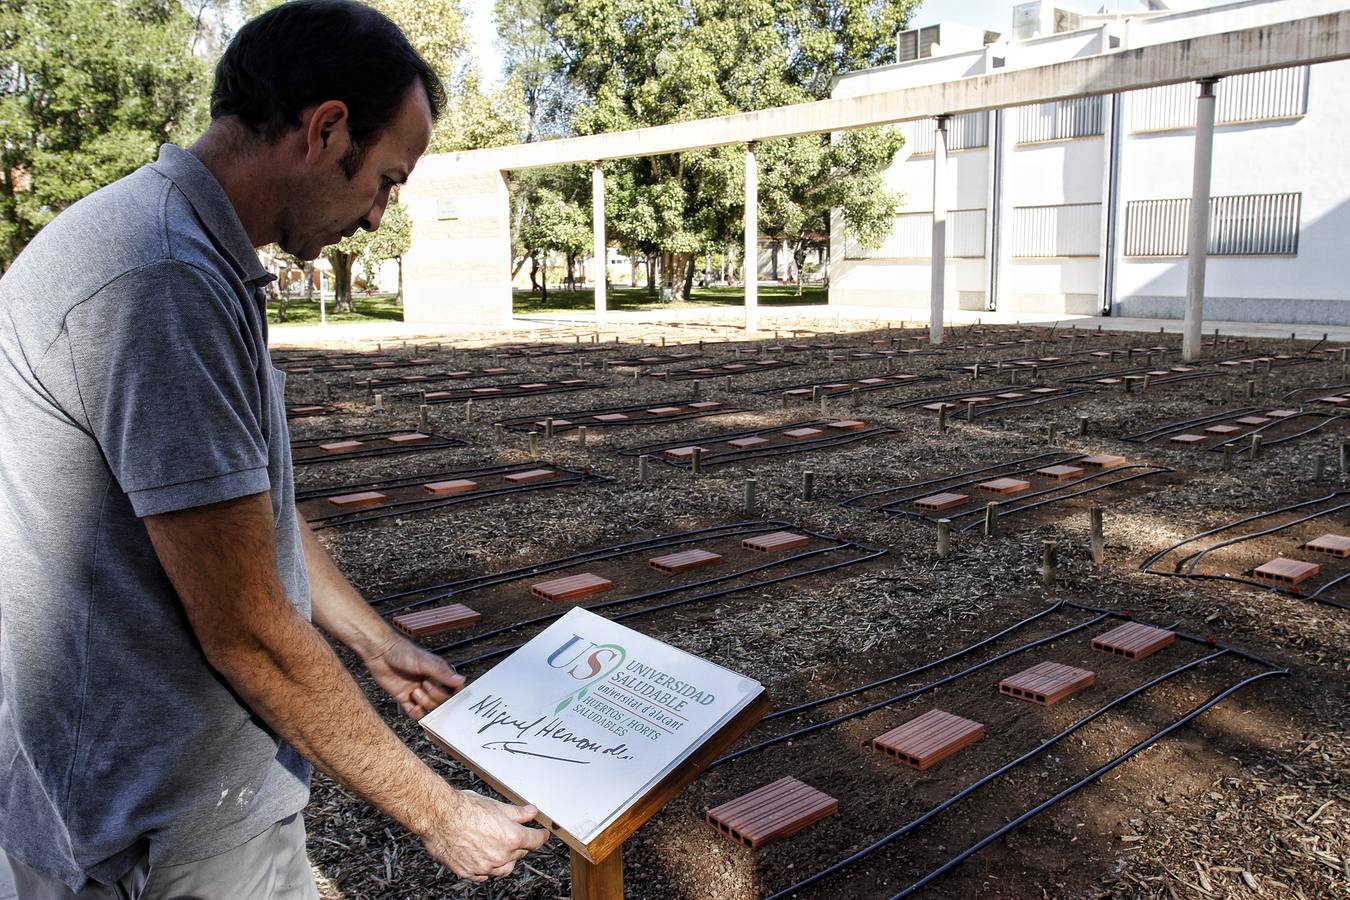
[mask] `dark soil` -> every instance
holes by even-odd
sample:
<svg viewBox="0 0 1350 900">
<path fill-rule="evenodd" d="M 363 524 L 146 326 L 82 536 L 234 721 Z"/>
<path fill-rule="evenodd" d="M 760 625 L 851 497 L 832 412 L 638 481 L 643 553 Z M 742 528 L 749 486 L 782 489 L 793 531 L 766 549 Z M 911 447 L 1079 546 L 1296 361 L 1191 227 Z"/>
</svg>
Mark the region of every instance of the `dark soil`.
<svg viewBox="0 0 1350 900">
<path fill-rule="evenodd" d="M 584 451 L 572 432 L 541 444 L 540 454 L 558 463 L 616 476 L 615 482 L 515 495 L 323 531 L 320 537 L 358 588 L 371 598 L 499 572 L 642 538 L 756 518 L 779 519 L 890 551 L 879 559 L 634 617 L 626 624 L 761 681 L 779 709 L 836 694 L 941 658 L 1048 607 L 1054 598 L 1123 611 L 1251 651 L 1292 673 L 1258 681 L 935 880 L 918 897 L 1332 897 L 1350 892 L 1350 689 L 1350 616 L 1338 609 L 1237 584 L 1158 577 L 1137 571 L 1144 558 L 1203 529 L 1350 486 L 1337 470 L 1346 419 L 1223 468 L 1218 452 L 1116 439 L 1163 423 L 1242 408 L 1308 405 L 1328 386 L 1350 382 L 1339 360 L 1178 381 L 1131 392 L 1101 386 L 1071 405 L 1044 405 L 951 424 L 941 435 L 931 413 L 885 405 L 945 392 L 1023 390 L 1030 376 L 981 370 L 979 381 L 945 367 L 1025 357 L 1064 356 L 1087 364 L 1041 371 L 1041 383 L 1122 369 L 1123 362 L 1086 356 L 1086 350 L 1177 344 L 1176 337 L 986 331 L 951 334 L 948 353 L 826 362 L 845 347 L 868 352 L 899 332 L 797 337 L 826 348 L 792 353 L 793 367 L 701 381 L 701 396 L 744 408 L 717 420 L 591 430 Z M 1105 703 L 1208 650 L 1183 641 L 1139 663 L 1092 653 L 1087 640 L 1113 626 L 1107 620 L 916 697 L 713 768 L 636 834 L 625 850 L 629 897 L 755 899 L 795 883 L 876 840 Z M 801 893 L 811 897 L 887 897 L 1262 666 L 1227 655 L 1187 671 L 1118 707 L 888 846 Z M 1011 519 L 998 538 L 958 534 L 951 557 L 937 558 L 932 525 L 837 503 L 860 492 L 932 479 L 1048 451 L 1046 425 L 1067 453 L 1113 453 L 1177 471 Z M 416 840 L 329 781 L 317 777 L 308 822 L 311 854 L 327 897 L 563 897 L 568 895 L 568 856 L 559 842 L 529 857 L 513 876 L 484 887 L 464 885 L 425 856 Z M 587 367 L 586 376 L 609 387 L 565 397 L 474 400 L 470 422 L 461 403 L 433 407 L 431 426 L 472 446 L 297 468 L 298 490 L 529 460 L 525 435 L 495 438 L 495 419 L 692 398 L 694 385 Z M 653 465 L 651 485 L 640 486 L 636 461 L 617 449 L 825 417 L 858 418 L 904 431 L 899 437 L 721 465 L 696 478 L 686 470 Z M 756 561 L 728 538 L 708 542 L 727 562 L 672 578 L 646 568 L 647 552 L 456 595 L 485 615 L 482 624 L 447 641 L 567 608 L 529 597 L 529 583 L 587 570 L 616 580 L 615 591 L 577 601 L 585 605 L 720 575 Z M 716 834 L 702 812 L 787 774 L 839 798 L 839 813 L 754 853 Z M 388 399 L 380 412 L 343 375 L 290 376 L 287 402 L 325 403 L 332 380 L 334 414 L 293 420 L 295 438 L 416 428 L 417 403 Z M 739 747 L 860 709 L 1091 617 L 1063 607 L 968 657 L 856 696 L 761 724 Z M 985 723 L 984 740 L 921 774 L 867 749 L 871 738 L 933 707 Z M 511 358 L 512 382 L 570 378 L 583 358 L 645 356 L 635 339 L 714 340 L 716 329 L 630 330 L 623 345 L 576 346 L 570 333 L 551 333 L 558 354 Z M 1094 670 L 1097 684 L 1051 708 L 998 695 L 997 680 L 1047 658 Z M 853 380 L 897 371 L 949 375 L 949 384 L 919 383 L 814 405 L 751 392 L 780 385 Z M 1242 569 L 1324 532 L 1348 533 L 1346 516 L 1334 515 L 1223 557 L 1226 568 Z M 482 788 L 472 775 L 442 755 L 364 681 L 392 727 L 455 785 Z M 411 348 L 443 369 L 491 367 L 494 351 L 481 347 Z M 1094 568 L 1088 555 L 1088 505 L 1106 509 L 1107 562 Z M 1039 567 L 1043 540 L 1058 541 L 1058 583 L 1044 588 Z M 451 652 L 451 661 L 521 641 L 525 628 Z M 1284 341 L 1253 348 L 1248 355 L 1304 352 L 1312 346 Z M 859 551 L 840 550 L 787 565 L 801 572 Z M 743 488 L 747 476 L 757 478 L 757 508 L 747 516 Z M 736 361 L 709 342 L 701 366 Z M 801 499 L 805 471 L 815 473 L 815 500 Z M 1316 584 L 1347 569 L 1328 559 Z M 1179 365 L 1176 350 L 1150 366 Z"/>
</svg>

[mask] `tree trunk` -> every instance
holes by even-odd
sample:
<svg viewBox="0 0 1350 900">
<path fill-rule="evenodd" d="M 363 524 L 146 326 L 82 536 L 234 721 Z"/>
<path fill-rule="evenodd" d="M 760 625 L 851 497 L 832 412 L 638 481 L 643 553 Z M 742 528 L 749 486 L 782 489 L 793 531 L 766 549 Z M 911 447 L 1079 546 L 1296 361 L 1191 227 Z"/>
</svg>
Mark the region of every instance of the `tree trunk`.
<svg viewBox="0 0 1350 900">
<path fill-rule="evenodd" d="M 511 279 L 514 280 L 526 261 L 531 258 L 528 256 L 522 256 L 518 261 L 514 262 L 511 273 Z"/>
<path fill-rule="evenodd" d="M 688 300 L 691 296 L 696 264 L 696 254 L 689 254 L 687 266 L 684 279 L 683 290 L 683 299 Z"/>
<path fill-rule="evenodd" d="M 656 265 L 655 260 L 652 254 L 648 253 L 645 258 L 645 264 L 647 275 L 647 294 L 654 297 L 657 293 L 656 282 Z"/>
<path fill-rule="evenodd" d="M 574 269 L 574 257 L 570 252 L 566 256 L 567 271 L 566 278 L 567 289 L 570 291 L 576 291 Z"/>
<path fill-rule="evenodd" d="M 531 287 L 531 294 L 540 293 L 540 286 L 538 278 L 539 266 L 537 255 L 531 255 L 530 259 L 531 265 L 530 275 Z"/>
<path fill-rule="evenodd" d="M 397 280 L 397 287 L 396 304 L 398 308 L 403 309 L 403 266 L 402 255 L 396 258 L 398 271 Z"/>
<path fill-rule="evenodd" d="M 308 261 L 304 264 L 305 294 L 305 298 L 306 302 L 312 302 L 313 298 L 314 267 L 312 261 Z"/>
<path fill-rule="evenodd" d="M 793 256 L 795 264 L 795 279 L 796 289 L 795 293 L 798 297 L 802 296 L 803 288 L 803 266 L 807 255 L 807 251 L 804 240 L 797 243 L 793 248 Z"/>
<path fill-rule="evenodd" d="M 291 269 L 288 267 L 280 269 L 280 276 L 277 283 L 277 296 L 278 300 L 277 319 L 277 323 L 284 323 L 286 319 L 289 296 L 289 276 Z"/>
<path fill-rule="evenodd" d="M 350 254 L 335 250 L 328 257 L 333 269 L 334 289 L 335 297 L 334 314 L 350 313 L 354 312 L 351 293 L 352 285 L 352 269 L 354 257 Z"/>
</svg>

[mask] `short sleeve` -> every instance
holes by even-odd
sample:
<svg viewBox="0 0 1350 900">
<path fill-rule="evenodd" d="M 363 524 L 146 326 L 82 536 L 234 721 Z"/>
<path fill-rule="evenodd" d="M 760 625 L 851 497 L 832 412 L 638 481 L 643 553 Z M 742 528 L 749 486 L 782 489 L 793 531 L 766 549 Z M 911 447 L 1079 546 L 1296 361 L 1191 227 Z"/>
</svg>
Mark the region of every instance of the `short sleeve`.
<svg viewBox="0 0 1350 900">
<path fill-rule="evenodd" d="M 270 362 L 256 358 L 267 349 L 254 346 L 247 318 L 235 293 L 217 278 L 181 262 L 166 259 L 128 272 L 70 311 L 64 323 L 74 380 L 85 420 L 112 473 L 140 517 L 210 504 L 269 490 L 268 453 L 263 429 L 264 401 L 259 372 L 270 374 Z"/>
</svg>

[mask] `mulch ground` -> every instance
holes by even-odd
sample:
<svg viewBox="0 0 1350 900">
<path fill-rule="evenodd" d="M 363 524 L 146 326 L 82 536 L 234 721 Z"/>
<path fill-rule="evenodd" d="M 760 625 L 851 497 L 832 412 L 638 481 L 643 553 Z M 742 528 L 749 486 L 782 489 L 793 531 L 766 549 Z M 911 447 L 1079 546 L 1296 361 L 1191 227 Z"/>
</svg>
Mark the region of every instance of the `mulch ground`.
<svg viewBox="0 0 1350 900">
<path fill-rule="evenodd" d="M 971 377 L 947 367 L 1002 358 L 1179 343 L 1175 336 L 1077 334 L 1071 343 L 1046 329 L 1010 334 L 949 333 L 948 347 L 1029 337 L 1030 345 L 975 347 L 913 358 L 827 361 L 826 350 L 782 354 L 798 366 L 691 383 L 593 368 L 595 358 L 641 356 L 636 339 L 660 346 L 651 328 L 597 352 L 509 358 L 509 382 L 588 376 L 607 385 L 601 390 L 490 401 L 432 406 L 431 426 L 472 446 L 298 467 L 297 489 L 529 460 L 526 436 L 495 432 L 496 419 L 686 399 L 723 400 L 744 412 L 653 426 L 589 429 L 584 450 L 573 432 L 540 444 L 541 458 L 614 476 L 613 482 L 485 500 L 320 532 L 339 565 L 368 598 L 501 571 L 640 538 L 758 518 L 780 519 L 890 551 L 875 560 L 634 618 L 625 624 L 761 681 L 779 709 L 859 687 L 943 657 L 1063 600 L 1122 611 L 1242 648 L 1291 671 L 1253 684 L 939 877 L 917 897 L 1331 897 L 1350 892 L 1350 616 L 1335 608 L 1231 583 L 1158 577 L 1137 571 L 1144 558 L 1203 529 L 1350 486 L 1336 466 L 1350 419 L 1223 468 L 1220 454 L 1175 445 L 1123 443 L 1118 435 L 1239 407 L 1312 404 L 1316 387 L 1350 382 L 1339 360 L 1160 385 L 1143 392 L 1104 387 L 1076 402 L 952 423 L 940 434 L 932 414 L 885 404 L 985 387 L 1007 390 L 1008 374 Z M 864 847 L 1121 694 L 1208 651 L 1184 641 L 1138 664 L 1106 657 L 1086 645 L 1109 620 L 918 695 L 708 771 L 633 837 L 624 854 L 628 895 L 646 898 L 758 898 L 783 889 Z M 1188 671 L 1108 713 L 872 855 L 800 893 L 810 897 L 889 897 L 1016 816 L 1053 796 L 1224 688 L 1263 669 L 1255 663 L 1227 656 Z M 1176 473 L 1005 519 L 999 536 L 958 535 L 951 556 L 938 558 L 934 525 L 836 504 L 847 496 L 1045 453 L 1048 424 L 1057 425 L 1056 449 L 1113 454 L 1173 468 Z M 479 887 L 461 883 L 425 856 L 416 840 L 324 777 L 317 777 L 307 818 L 310 854 L 327 898 L 567 897 L 568 855 L 559 841 L 526 859 L 512 877 Z M 827 402 L 825 414 L 903 429 L 904 434 L 820 452 L 772 456 L 713 468 L 700 475 L 653 464 L 650 485 L 639 484 L 637 462 L 618 449 L 820 418 L 819 406 L 752 391 L 813 381 L 845 380 L 895 372 L 949 377 Z M 840 813 L 753 853 L 721 837 L 703 821 L 703 811 L 788 774 L 839 798 Z M 331 402 L 335 413 L 292 421 L 296 439 L 410 428 L 418 423 L 417 402 L 386 399 L 381 410 L 343 375 L 291 375 L 287 402 Z M 922 774 L 868 750 L 869 739 L 935 706 L 986 724 L 984 740 Z M 739 747 L 864 707 L 1090 617 L 1065 606 L 964 660 L 756 728 Z M 996 681 L 1044 658 L 1093 669 L 1097 685 L 1048 709 L 998 695 Z M 523 595 L 525 583 L 479 591 L 469 603 L 485 613 L 482 630 L 554 610 Z M 482 788 L 473 776 L 439 752 L 363 681 L 391 726 L 452 784 Z M 381 349 L 437 359 L 437 368 L 482 368 L 503 358 L 488 344 L 452 346 Z M 706 340 L 699 366 L 760 356 L 760 344 L 720 344 L 718 329 L 670 329 L 663 335 Z M 895 331 L 798 337 L 801 342 L 866 350 Z M 1105 506 L 1106 562 L 1091 564 L 1088 509 Z M 1074 356 L 1092 364 L 1043 371 L 1042 382 L 1123 368 L 1125 362 Z M 1311 343 L 1217 349 L 1220 357 L 1307 352 Z M 1044 540 L 1058 543 L 1057 583 L 1046 588 L 1039 569 Z M 559 351 L 577 348 L 570 333 L 540 335 Z M 745 478 L 758 480 L 753 516 L 743 508 Z M 624 593 L 649 591 L 664 575 L 625 582 Z M 805 471 L 815 473 L 815 499 L 801 498 Z M 1345 519 L 1333 517 L 1318 531 L 1347 531 Z M 1181 364 L 1175 348 L 1161 366 Z"/>
</svg>

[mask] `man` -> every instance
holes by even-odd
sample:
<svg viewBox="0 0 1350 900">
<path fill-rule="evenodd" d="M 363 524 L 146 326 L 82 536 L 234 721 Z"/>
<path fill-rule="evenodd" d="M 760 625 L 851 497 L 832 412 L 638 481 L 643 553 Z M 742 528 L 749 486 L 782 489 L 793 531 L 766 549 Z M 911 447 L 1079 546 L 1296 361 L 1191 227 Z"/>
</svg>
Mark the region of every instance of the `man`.
<svg viewBox="0 0 1350 900">
<path fill-rule="evenodd" d="M 351 648 L 408 715 L 419 719 L 464 683 L 446 663 L 398 637 L 360 598 L 296 516 L 281 376 L 269 363 L 266 342 L 265 274 L 253 248 L 273 242 L 306 260 L 357 228 L 376 230 L 389 196 L 424 151 L 444 99 L 436 75 L 383 15 L 349 0 L 300 0 L 245 24 L 217 67 L 210 128 L 189 151 L 165 145 L 157 161 L 76 204 L 46 227 L 0 281 L 0 719 L 0 843 L 13 869 L 20 898 L 316 897 L 299 814 L 307 802 L 311 762 L 419 836 L 430 855 L 463 878 L 503 876 L 548 834 L 526 826 L 537 812 L 450 788 L 394 736 L 309 620 Z"/>
</svg>

